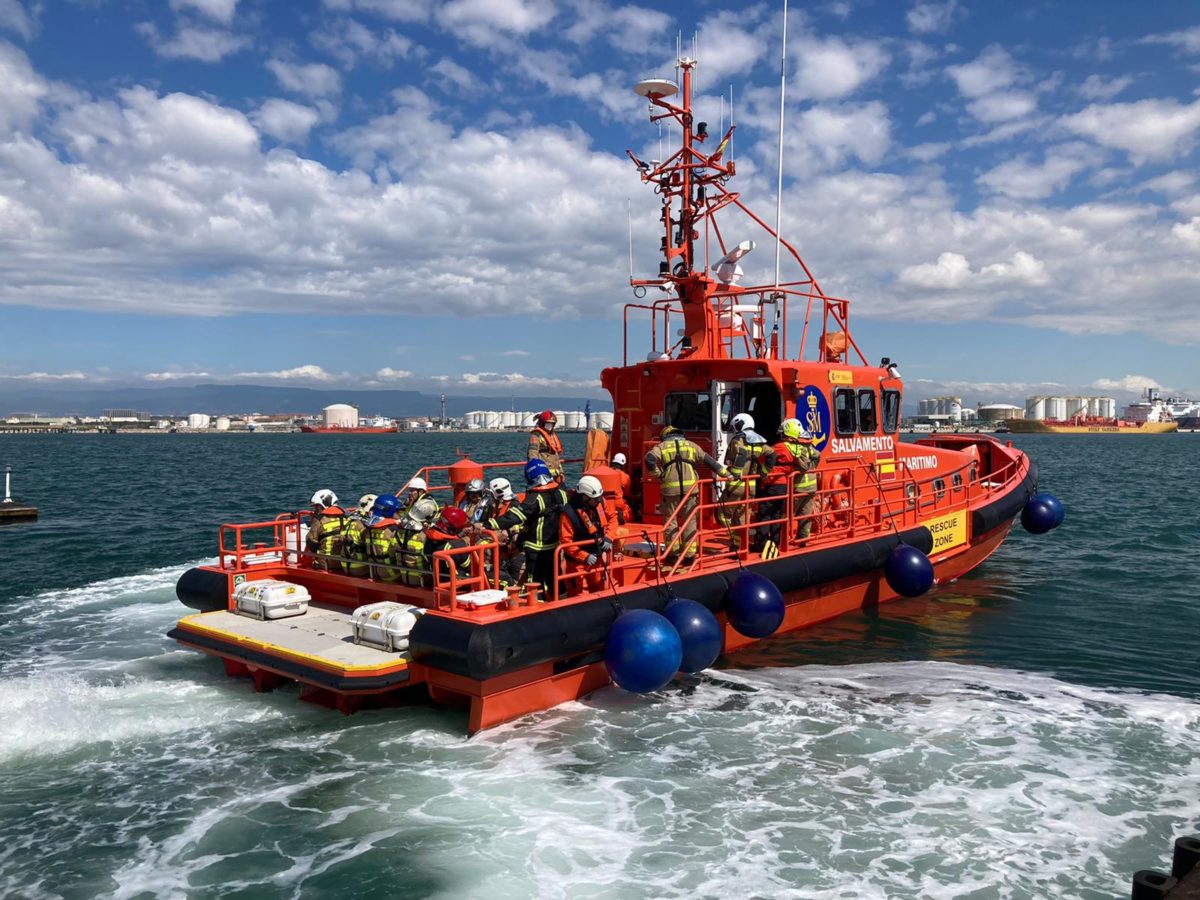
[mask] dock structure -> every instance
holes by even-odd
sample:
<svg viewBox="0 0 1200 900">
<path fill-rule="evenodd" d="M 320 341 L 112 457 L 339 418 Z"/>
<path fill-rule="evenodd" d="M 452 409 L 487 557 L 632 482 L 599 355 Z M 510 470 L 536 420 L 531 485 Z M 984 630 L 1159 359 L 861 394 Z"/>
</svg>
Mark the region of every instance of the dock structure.
<svg viewBox="0 0 1200 900">
<path fill-rule="evenodd" d="M 1186 836 L 1177 839 L 1175 843 L 1170 874 L 1155 870 L 1145 870 L 1134 873 L 1131 900 L 1200 900 L 1200 837 Z"/>
<path fill-rule="evenodd" d="M 0 505 L 0 524 L 36 521 L 38 517 L 38 508 L 15 502 L 12 498 L 11 491 L 11 466 L 5 465 L 4 498 Z"/>
</svg>

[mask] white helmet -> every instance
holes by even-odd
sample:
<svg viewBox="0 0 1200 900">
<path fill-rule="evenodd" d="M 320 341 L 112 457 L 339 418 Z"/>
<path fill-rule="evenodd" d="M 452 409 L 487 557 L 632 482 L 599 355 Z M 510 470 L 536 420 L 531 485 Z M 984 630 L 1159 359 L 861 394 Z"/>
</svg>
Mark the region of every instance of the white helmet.
<svg viewBox="0 0 1200 900">
<path fill-rule="evenodd" d="M 734 416 L 730 423 L 732 432 L 736 434 L 748 430 L 754 430 L 754 421 L 751 415 L 745 413 L 741 413 Z"/>
<path fill-rule="evenodd" d="M 314 493 L 310 501 L 311 505 L 322 509 L 338 505 L 338 499 L 335 493 L 329 489 L 321 489 Z"/>
<path fill-rule="evenodd" d="M 429 498 L 422 498 L 416 502 L 408 512 L 408 517 L 422 526 L 426 525 L 437 516 L 439 509 L 437 502 Z"/>
<path fill-rule="evenodd" d="M 414 477 L 401 489 L 401 493 L 413 490 L 424 491 L 428 491 L 428 485 L 425 479 L 418 477 Z"/>
<path fill-rule="evenodd" d="M 363 515 L 370 515 L 375 502 L 377 498 L 377 494 L 368 494 L 361 496 L 358 502 L 358 511 Z"/>
<path fill-rule="evenodd" d="M 505 501 L 511 501 L 514 496 L 511 483 L 508 479 L 502 477 L 498 477 L 491 480 L 489 484 L 489 489 L 495 499 Z"/>
<path fill-rule="evenodd" d="M 627 459 L 625 453 L 617 452 L 612 458 L 612 464 L 619 466 L 627 465 Z"/>
<path fill-rule="evenodd" d="M 591 499 L 600 499 L 603 495 L 603 488 L 601 483 L 598 478 L 590 475 L 583 475 L 580 480 L 577 487 L 577 492 L 582 496 Z"/>
<path fill-rule="evenodd" d="M 482 493 L 485 487 L 482 479 L 476 478 L 477 479 L 472 479 L 465 485 L 465 493 Z"/>
</svg>

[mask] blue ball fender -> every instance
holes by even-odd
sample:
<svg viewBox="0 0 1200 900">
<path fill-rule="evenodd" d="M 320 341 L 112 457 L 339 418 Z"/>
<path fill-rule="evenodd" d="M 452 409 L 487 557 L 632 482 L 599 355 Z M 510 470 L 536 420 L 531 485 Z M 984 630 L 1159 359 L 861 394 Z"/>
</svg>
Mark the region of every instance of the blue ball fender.
<svg viewBox="0 0 1200 900">
<path fill-rule="evenodd" d="M 890 553 L 885 563 L 884 572 L 887 583 L 896 593 L 906 597 L 916 597 L 925 593 L 932 587 L 934 579 L 934 570 L 929 558 L 917 548 L 904 544 L 899 544 Z"/>
<path fill-rule="evenodd" d="M 613 625 L 606 639 L 604 651 L 605 663 L 611 678 L 623 689 L 636 693 L 652 692 L 663 688 L 680 668 L 683 652 L 680 635 L 668 619 L 650 610 L 631 610 L 620 616 Z"/>
<path fill-rule="evenodd" d="M 785 603 L 777 586 L 767 578 L 748 571 L 742 571 L 725 594 L 725 610 L 731 625 L 742 635 L 753 638 L 761 638 L 773 634 L 782 624 L 785 611 Z"/>
<path fill-rule="evenodd" d="M 1038 535 L 1046 533 L 1056 526 L 1056 514 L 1054 509 L 1048 502 L 1032 497 L 1026 504 L 1021 513 L 1021 522 L 1026 531 Z"/>
<path fill-rule="evenodd" d="M 1041 492 L 1032 496 L 1031 500 L 1036 500 L 1045 503 L 1050 506 L 1054 513 L 1054 523 L 1052 528 L 1055 528 L 1062 524 L 1065 517 L 1065 507 L 1059 498 L 1051 493 L 1047 492 Z"/>
<path fill-rule="evenodd" d="M 695 673 L 710 667 L 721 653 L 723 643 L 721 626 L 714 615 L 708 608 L 693 600 L 679 598 L 667 603 L 664 615 L 676 629 L 682 642 L 682 657 L 679 670 L 688 673 Z"/>
</svg>

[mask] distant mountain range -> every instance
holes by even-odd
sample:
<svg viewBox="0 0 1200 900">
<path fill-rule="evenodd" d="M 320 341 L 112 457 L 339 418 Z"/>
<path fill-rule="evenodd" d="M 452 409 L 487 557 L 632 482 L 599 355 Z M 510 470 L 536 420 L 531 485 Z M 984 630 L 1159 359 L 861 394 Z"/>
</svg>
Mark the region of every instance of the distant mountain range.
<svg viewBox="0 0 1200 900">
<path fill-rule="evenodd" d="M 108 409 L 130 409 L 165 416 L 181 416 L 193 413 L 317 414 L 326 406 L 337 402 L 356 405 L 364 416 L 412 417 L 417 416 L 436 417 L 439 412 L 439 396 L 401 390 L 323 389 L 249 385 L 199 384 L 194 386 L 138 387 L 118 387 L 95 389 L 0 388 L 0 416 L 24 411 L 49 416 L 98 416 Z M 455 417 L 477 409 L 502 410 L 512 407 L 518 410 L 539 410 L 545 408 L 568 411 L 581 410 L 590 402 L 592 411 L 611 411 L 611 402 L 606 398 L 463 396 L 446 395 L 446 415 Z"/>
</svg>

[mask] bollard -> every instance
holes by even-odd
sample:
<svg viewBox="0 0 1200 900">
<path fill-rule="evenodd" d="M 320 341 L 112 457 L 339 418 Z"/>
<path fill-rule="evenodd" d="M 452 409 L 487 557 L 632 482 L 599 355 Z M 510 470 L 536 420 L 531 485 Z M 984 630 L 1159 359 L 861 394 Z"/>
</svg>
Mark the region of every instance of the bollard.
<svg viewBox="0 0 1200 900">
<path fill-rule="evenodd" d="M 1200 861 L 1200 838 L 1189 836 L 1183 836 L 1176 839 L 1174 847 L 1171 876 L 1181 880 L 1191 873 Z"/>
<path fill-rule="evenodd" d="M 1177 879 L 1166 874 L 1155 870 L 1140 870 L 1133 876 L 1131 900 L 1159 900 L 1168 896 L 1168 891 L 1177 884 Z"/>
<path fill-rule="evenodd" d="M 13 502 L 11 496 L 11 465 L 5 465 L 5 485 L 4 498 L 3 502 L 7 504 Z"/>
</svg>

